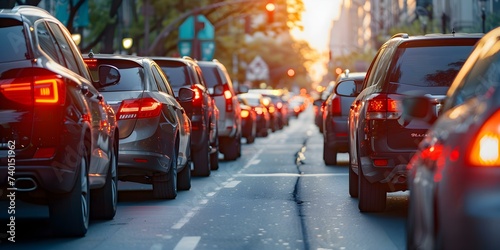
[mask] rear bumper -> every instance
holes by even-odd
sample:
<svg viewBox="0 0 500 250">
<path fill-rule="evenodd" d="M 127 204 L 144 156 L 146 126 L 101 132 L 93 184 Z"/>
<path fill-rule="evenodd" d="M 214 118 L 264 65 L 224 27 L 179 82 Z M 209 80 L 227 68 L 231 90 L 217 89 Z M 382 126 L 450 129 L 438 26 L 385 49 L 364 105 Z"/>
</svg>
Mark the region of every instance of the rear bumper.
<svg viewBox="0 0 500 250">
<path fill-rule="evenodd" d="M 335 148 L 339 152 L 348 152 L 349 148 L 349 142 L 348 125 L 347 121 L 348 117 L 342 117 L 327 117 L 324 130 L 323 129 L 324 138 L 326 145 L 331 148 Z"/>
<path fill-rule="evenodd" d="M 379 182 L 380 183 L 385 183 L 390 185 L 390 191 L 402 191 L 408 189 L 406 180 L 408 175 L 407 165 L 413 153 L 392 153 L 388 154 L 377 154 L 376 156 L 370 157 L 371 156 L 360 157 L 361 162 L 360 163 L 363 173 L 366 179 L 371 183 Z M 378 160 L 388 160 L 386 165 L 379 166 L 374 163 Z"/>
<path fill-rule="evenodd" d="M 122 150 L 119 151 L 118 176 L 119 179 L 123 179 L 128 176 L 148 176 L 150 177 L 157 173 L 167 173 L 170 169 L 172 158 L 166 155 L 156 153 L 141 151 L 128 151 Z"/>
</svg>

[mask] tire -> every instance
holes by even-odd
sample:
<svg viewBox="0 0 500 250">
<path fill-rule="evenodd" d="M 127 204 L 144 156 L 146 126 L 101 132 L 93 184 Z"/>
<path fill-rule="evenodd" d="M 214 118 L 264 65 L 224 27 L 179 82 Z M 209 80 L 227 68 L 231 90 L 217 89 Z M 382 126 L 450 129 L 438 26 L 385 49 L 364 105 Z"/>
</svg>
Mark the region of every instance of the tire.
<svg viewBox="0 0 500 250">
<path fill-rule="evenodd" d="M 195 176 L 201 176 L 206 177 L 210 176 L 211 168 L 210 164 L 211 162 L 210 158 L 208 142 L 207 142 L 203 145 L 207 145 L 204 147 L 202 147 L 198 150 L 194 152 L 193 157 L 194 169 L 192 174 Z"/>
<path fill-rule="evenodd" d="M 153 190 L 153 197 L 157 199 L 175 199 L 177 195 L 177 156 L 174 149 L 174 153 L 172 154 L 171 165 L 169 170 L 166 174 L 164 173 L 159 173 L 153 176 L 153 182 L 152 180 Z"/>
<path fill-rule="evenodd" d="M 358 207 L 361 212 L 381 212 L 385 210 L 386 204 L 386 191 L 384 188 L 383 184 L 379 183 L 370 183 L 365 177 L 363 173 L 362 168 L 359 163 L 362 162 L 358 160 L 358 175 L 359 189 L 358 195 L 359 200 Z"/>
<path fill-rule="evenodd" d="M 181 172 L 178 173 L 177 178 L 177 189 L 180 190 L 189 190 L 191 187 L 191 164 L 193 163 L 189 161 L 186 165 Z"/>
<path fill-rule="evenodd" d="M 241 137 L 237 136 L 233 138 L 223 138 L 222 142 L 222 146 L 224 149 L 224 159 L 227 160 L 232 161 L 236 160 L 241 152 L 241 143 L 240 138 Z"/>
<path fill-rule="evenodd" d="M 118 181 L 117 174 L 117 145 L 114 144 L 111 152 L 110 161 L 106 178 L 106 184 L 101 188 L 91 191 L 91 199 L 90 214 L 91 218 L 109 220 L 113 219 L 116 213 L 118 197 L 118 189 L 117 185 Z"/>
<path fill-rule="evenodd" d="M 349 166 L 349 193 L 351 197 L 356 198 L 358 197 L 359 187 L 358 175 L 354 172 L 351 166 Z"/>
<path fill-rule="evenodd" d="M 84 145 L 79 166 L 77 170 L 78 173 L 76 179 L 75 185 L 70 193 L 60 195 L 58 194 L 53 195 L 49 203 L 49 214 L 52 228 L 55 234 L 62 236 L 84 236 L 87 232 L 89 224 L 90 214 L 89 215 L 90 201 L 90 191 L 88 178 L 89 158 L 87 149 Z"/>
<path fill-rule="evenodd" d="M 213 170 L 218 170 L 219 168 L 219 140 L 217 136 L 216 139 L 215 146 L 212 147 L 215 147 L 217 149 L 214 153 L 210 154 L 210 169 Z"/>
<path fill-rule="evenodd" d="M 248 135 L 250 136 L 246 137 L 246 142 L 247 144 L 251 144 L 255 142 L 255 135 Z"/>
<path fill-rule="evenodd" d="M 334 166 L 332 165 L 337 165 L 337 153 L 336 149 L 332 147 L 328 147 L 326 143 L 324 143 L 323 152 L 323 157 L 325 165 L 329 165 Z"/>
</svg>

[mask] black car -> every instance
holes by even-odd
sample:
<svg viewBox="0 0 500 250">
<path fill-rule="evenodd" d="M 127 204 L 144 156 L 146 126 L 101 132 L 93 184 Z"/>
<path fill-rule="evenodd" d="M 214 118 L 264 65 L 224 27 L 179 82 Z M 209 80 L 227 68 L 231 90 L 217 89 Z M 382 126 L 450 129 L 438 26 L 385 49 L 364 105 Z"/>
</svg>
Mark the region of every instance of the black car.
<svg viewBox="0 0 500 250">
<path fill-rule="evenodd" d="M 219 111 L 212 96 L 218 96 L 223 94 L 223 85 L 217 85 L 214 89 L 212 95 L 211 94 L 203 76 L 202 71 L 198 64 L 192 59 L 188 57 L 179 58 L 169 57 L 153 57 L 153 60 L 158 64 L 165 74 L 176 95 L 180 89 L 184 87 L 191 88 L 195 94 L 193 100 L 189 102 L 181 102 L 181 104 L 186 111 L 191 121 L 192 125 L 191 144 L 194 167 L 193 174 L 197 176 L 209 176 L 211 171 L 218 169 L 219 164 L 218 159 L 219 150 L 217 130 L 218 132 L 218 121 Z"/>
<path fill-rule="evenodd" d="M 178 93 L 179 103 L 175 98 L 174 94 L 163 72 L 153 60 L 143 57 L 91 53 L 84 59 L 95 79 L 100 78 L 97 73 L 100 65 L 112 65 L 118 68 L 122 77 L 116 85 L 99 88 L 99 90 L 115 111 L 120 130 L 119 143 L 118 179 L 122 181 L 129 181 L 153 185 L 153 197 L 161 199 L 174 199 L 177 195 L 177 190 L 188 190 L 191 186 L 190 164 L 191 158 L 190 142 L 191 134 L 191 122 L 179 102 L 192 102 L 193 90 L 186 88 L 181 88 Z"/>
<path fill-rule="evenodd" d="M 500 28 L 496 28 L 484 35 L 460 70 L 447 93 L 443 107 L 439 114 L 425 111 L 434 107 L 435 100 L 428 97 L 414 96 L 405 98 L 403 102 L 404 114 L 421 122 L 433 123 L 427 134 L 419 145 L 419 149 L 408 165 L 408 183 L 410 190 L 407 223 L 407 249 L 497 249 L 500 245 L 499 231 L 500 203 L 500 135 L 499 131 L 500 115 Z"/>
<path fill-rule="evenodd" d="M 323 149 L 323 160 L 326 165 L 337 165 L 337 153 L 344 153 L 348 152 L 349 145 L 348 136 L 348 123 L 350 108 L 353 101 L 354 97 L 341 96 L 334 93 L 331 93 L 326 99 L 322 105 L 323 111 L 321 112 L 322 116 L 322 130 L 324 140 Z M 340 75 L 334 83 L 338 84 L 342 81 L 353 81 L 359 91 L 360 90 L 367 72 L 351 72 L 347 71 Z"/>
<path fill-rule="evenodd" d="M 338 95 L 349 97 L 357 96 L 352 104 L 349 116 L 349 192 L 352 197 L 359 197 L 359 211 L 364 212 L 384 211 L 387 192 L 391 192 L 407 190 L 407 172 L 406 167 L 410 159 L 417 149 L 419 143 L 426 135 L 429 125 L 425 123 L 407 120 L 401 114 L 401 101 L 405 95 L 417 93 L 435 98 L 435 113 L 440 109 L 442 100 L 453 80 L 482 34 L 441 34 L 417 36 L 410 36 L 406 34 L 397 34 L 382 45 L 372 62 L 368 70 L 360 93 L 354 81 L 346 81 L 337 85 L 335 91 Z"/>
<path fill-rule="evenodd" d="M 116 213 L 117 201 L 117 179 L 116 172 L 118 144 L 118 130 L 114 112 L 97 89 L 114 84 L 121 78 L 117 69 L 105 64 L 98 70 L 102 77 L 100 82 L 93 82 L 90 74 L 76 45 L 64 25 L 46 11 L 36 7 L 19 6 L 12 9 L 0 9 L 0 36 L 4 37 L 0 57 L 0 191 L 1 199 L 7 199 L 6 194 L 14 195 L 16 200 L 22 200 L 31 203 L 48 205 L 52 231 L 57 234 L 71 236 L 84 236 L 88 229 L 89 217 L 112 219 Z"/>
</svg>

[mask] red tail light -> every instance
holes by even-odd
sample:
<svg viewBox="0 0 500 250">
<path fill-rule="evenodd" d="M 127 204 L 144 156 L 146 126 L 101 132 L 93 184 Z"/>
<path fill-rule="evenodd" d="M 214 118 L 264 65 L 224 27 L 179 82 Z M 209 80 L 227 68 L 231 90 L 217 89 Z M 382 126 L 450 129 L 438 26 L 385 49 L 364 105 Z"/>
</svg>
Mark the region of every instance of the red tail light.
<svg viewBox="0 0 500 250">
<path fill-rule="evenodd" d="M 336 116 L 340 116 L 342 112 L 341 107 L 341 98 L 338 96 L 336 96 L 332 98 L 331 107 L 331 115 Z"/>
<path fill-rule="evenodd" d="M 118 111 L 118 115 L 117 116 L 119 120 L 130 119 L 134 119 L 147 118 L 159 116 L 162 108 L 162 104 L 154 98 L 142 98 L 140 99 L 136 99 L 124 100 L 121 105 Z"/>
<path fill-rule="evenodd" d="M 401 113 L 398 107 L 398 104 L 396 100 L 390 98 L 385 94 L 376 94 L 371 96 L 371 97 L 367 99 L 367 119 L 397 119 L 400 117 Z"/>
<path fill-rule="evenodd" d="M 37 105 L 56 105 L 65 103 L 66 94 L 64 81 L 62 79 L 60 75 L 43 75 L 45 76 L 24 77 L 8 80 L 4 80 L 0 81 L 0 93 L 8 99 L 12 101 L 26 105 L 32 105 L 33 103 Z"/>
<path fill-rule="evenodd" d="M 250 114 L 251 113 L 247 110 L 241 110 L 241 117 L 243 118 L 247 118 Z"/>
<path fill-rule="evenodd" d="M 257 114 L 260 115 L 263 113 L 263 108 L 259 107 L 255 107 L 254 109 Z"/>
<path fill-rule="evenodd" d="M 195 87 L 193 89 L 194 92 L 193 105 L 197 107 L 201 107 L 202 105 L 202 92 L 199 88 Z"/>
<path fill-rule="evenodd" d="M 97 60 L 95 59 L 86 59 L 88 58 L 84 59 L 84 61 L 90 69 L 91 68 L 95 68 L 97 65 Z"/>
<path fill-rule="evenodd" d="M 224 86 L 224 96 L 226 104 L 226 112 L 231 112 L 233 111 L 233 107 L 232 100 L 233 95 L 229 89 L 228 85 L 226 83 Z"/>
<path fill-rule="evenodd" d="M 467 162 L 474 166 L 483 167 L 500 167 L 500 111 L 496 111 L 491 117 L 487 119 L 485 123 L 483 124 L 473 140 L 469 150 L 467 154 Z"/>
</svg>

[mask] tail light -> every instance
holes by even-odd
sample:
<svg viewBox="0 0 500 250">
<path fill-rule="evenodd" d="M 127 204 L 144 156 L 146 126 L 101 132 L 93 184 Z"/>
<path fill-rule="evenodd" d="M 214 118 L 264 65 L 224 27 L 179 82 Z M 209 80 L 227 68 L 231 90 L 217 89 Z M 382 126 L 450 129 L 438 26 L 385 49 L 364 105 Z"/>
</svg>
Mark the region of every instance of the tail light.
<svg viewBox="0 0 500 250">
<path fill-rule="evenodd" d="M 401 116 L 401 112 L 399 108 L 398 109 L 398 104 L 397 100 L 391 99 L 385 94 L 375 94 L 367 99 L 367 114 L 366 119 L 372 120 L 379 119 L 397 119 Z"/>
<path fill-rule="evenodd" d="M 138 99 L 134 99 L 124 100 L 121 105 L 118 111 L 118 115 L 117 116 L 119 120 L 130 119 L 134 119 L 147 118 L 159 116 L 161 111 L 162 105 L 160 102 L 153 98 L 142 98 Z"/>
<path fill-rule="evenodd" d="M 259 107 L 255 107 L 254 109 L 257 114 L 260 115 L 263 113 L 263 108 Z"/>
<path fill-rule="evenodd" d="M 243 118 L 247 118 L 250 114 L 251 113 L 247 110 L 241 110 L 241 117 Z"/>
<path fill-rule="evenodd" d="M 483 167 L 500 167 L 500 111 L 496 111 L 491 117 L 487 119 L 485 123 L 483 124 L 474 138 L 467 156 L 467 162 L 474 166 Z"/>
<path fill-rule="evenodd" d="M 96 68 L 97 66 L 97 59 L 95 59 L 85 58 L 84 61 L 90 69 L 91 68 Z"/>
<path fill-rule="evenodd" d="M 334 116 L 340 116 L 342 112 L 341 109 L 341 98 L 338 96 L 336 96 L 332 98 L 331 105 L 331 115 Z"/>
<path fill-rule="evenodd" d="M 229 88 L 229 86 L 230 85 L 226 84 L 224 86 L 224 95 L 226 106 L 226 112 L 231 112 L 233 111 L 233 107 L 232 100 L 233 95 Z"/>
<path fill-rule="evenodd" d="M 0 91 L 7 99 L 25 105 L 56 105 L 65 103 L 66 93 L 64 82 L 60 75 L 45 75 L 41 76 L 24 77 L 8 80 L 0 80 Z"/>
<path fill-rule="evenodd" d="M 193 89 L 194 93 L 193 104 L 195 107 L 201 107 L 202 105 L 202 101 L 203 97 L 202 94 L 202 90 L 197 87 L 194 87 Z"/>
</svg>

